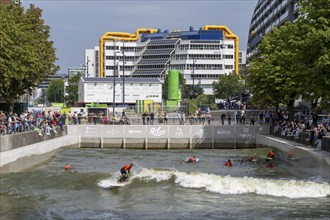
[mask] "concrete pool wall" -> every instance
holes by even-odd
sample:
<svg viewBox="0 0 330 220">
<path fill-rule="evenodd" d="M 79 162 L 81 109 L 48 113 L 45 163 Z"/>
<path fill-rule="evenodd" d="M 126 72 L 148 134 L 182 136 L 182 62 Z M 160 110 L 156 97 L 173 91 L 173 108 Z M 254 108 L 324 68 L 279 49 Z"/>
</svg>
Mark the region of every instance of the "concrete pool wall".
<svg viewBox="0 0 330 220">
<path fill-rule="evenodd" d="M 113 126 L 95 125 L 83 125 L 75 126 L 67 126 L 67 135 L 63 134 L 59 137 L 12 149 L 5 143 L 12 143 L 11 139 L 15 138 L 15 143 L 21 140 L 23 145 L 27 135 L 35 135 L 34 133 L 28 134 L 21 134 L 25 136 L 21 139 L 19 135 L 10 135 L 1 137 L 0 167 L 0 172 L 17 172 L 32 167 L 50 159 L 59 147 L 105 148 L 146 149 L 144 150 L 159 149 L 237 149 L 263 147 L 267 147 L 276 148 L 279 153 L 279 157 L 284 161 L 299 167 L 315 167 L 310 172 L 314 172 L 316 167 L 322 166 L 322 173 L 329 172 L 330 162 L 328 152 L 317 153 L 309 149 L 283 139 L 277 137 L 269 136 L 270 131 L 270 127 L 266 126 L 207 126 L 171 125 L 153 126 L 119 125 Z"/>
</svg>

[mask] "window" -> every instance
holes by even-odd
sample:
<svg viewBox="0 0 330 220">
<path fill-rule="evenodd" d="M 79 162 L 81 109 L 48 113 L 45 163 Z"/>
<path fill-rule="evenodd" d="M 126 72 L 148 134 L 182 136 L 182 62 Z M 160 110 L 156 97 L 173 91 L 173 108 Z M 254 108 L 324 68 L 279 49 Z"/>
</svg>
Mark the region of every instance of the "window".
<svg viewBox="0 0 330 220">
<path fill-rule="evenodd" d="M 224 54 L 223 57 L 223 59 L 233 59 L 233 55 Z"/>
</svg>

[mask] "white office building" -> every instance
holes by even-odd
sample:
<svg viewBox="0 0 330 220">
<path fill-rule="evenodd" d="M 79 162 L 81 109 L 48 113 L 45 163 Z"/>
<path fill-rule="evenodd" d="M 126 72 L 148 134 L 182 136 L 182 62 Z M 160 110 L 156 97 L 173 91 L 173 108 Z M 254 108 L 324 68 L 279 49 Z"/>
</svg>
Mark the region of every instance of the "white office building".
<svg viewBox="0 0 330 220">
<path fill-rule="evenodd" d="M 99 77 L 98 63 L 99 55 L 99 48 L 98 46 L 93 49 L 86 49 L 85 52 L 85 65 L 84 63 L 85 69 L 85 77 Z"/>
<path fill-rule="evenodd" d="M 79 82 L 78 87 L 78 102 L 83 103 L 96 103 L 113 104 L 114 100 L 116 104 L 120 104 L 135 105 L 137 100 L 151 100 L 156 103 L 162 103 L 162 82 L 160 79 L 152 78 L 128 78 L 116 77 L 114 82 L 114 77 L 106 77 L 102 78 L 94 77 L 82 77 Z M 115 91 L 113 86 L 115 82 Z M 113 98 L 115 93 L 115 99 Z"/>
<path fill-rule="evenodd" d="M 128 78 L 155 78 L 164 79 L 168 69 L 177 69 L 184 77 L 188 85 L 193 86 L 197 84 L 203 88 L 205 94 L 213 94 L 212 83 L 217 80 L 221 74 L 229 73 L 234 71 L 238 74 L 239 63 L 238 46 L 238 37 L 234 34 L 225 26 L 207 25 L 197 30 L 192 27 L 187 31 L 176 30 L 171 32 L 154 29 L 139 29 L 133 34 L 121 32 L 108 32 L 101 37 L 100 42 L 100 47 L 85 53 L 89 55 L 84 60 L 91 60 L 92 55 L 98 56 L 99 63 L 95 65 L 94 71 L 98 70 L 98 77 L 111 77 L 116 76 Z M 88 72 L 93 72 L 89 68 Z M 95 62 L 98 59 L 94 58 Z"/>
</svg>

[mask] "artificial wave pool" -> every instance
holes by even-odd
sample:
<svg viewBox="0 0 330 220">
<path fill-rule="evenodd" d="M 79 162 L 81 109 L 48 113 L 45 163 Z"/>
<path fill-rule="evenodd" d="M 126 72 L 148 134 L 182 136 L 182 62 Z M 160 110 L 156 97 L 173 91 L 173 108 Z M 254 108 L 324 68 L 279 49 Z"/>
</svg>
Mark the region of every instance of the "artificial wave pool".
<svg viewBox="0 0 330 220">
<path fill-rule="evenodd" d="M 330 218 L 330 184 L 328 180 L 318 176 L 311 176 L 294 170 L 286 164 L 279 161 L 274 161 L 275 168 L 264 168 L 268 164 L 264 159 L 268 149 L 214 150 L 157 150 L 153 151 L 114 149 L 89 149 L 61 148 L 49 161 L 31 169 L 16 173 L 1 174 L 0 187 L 0 198 L 1 204 L 0 219 L 177 219 L 228 219 L 232 218 L 253 219 L 269 219 L 308 218 L 325 219 Z M 103 187 L 105 183 L 118 178 L 121 166 L 131 162 L 135 164 L 132 170 L 132 176 L 125 186 L 113 188 Z M 200 162 L 193 164 L 182 163 L 186 158 L 193 155 L 201 158 Z M 68 163 L 73 167 L 73 171 L 64 171 L 63 167 Z M 225 167 L 224 163 L 230 158 L 233 163 L 233 167 Z M 246 160 L 248 155 L 254 156 L 258 161 L 252 162 Z"/>
</svg>

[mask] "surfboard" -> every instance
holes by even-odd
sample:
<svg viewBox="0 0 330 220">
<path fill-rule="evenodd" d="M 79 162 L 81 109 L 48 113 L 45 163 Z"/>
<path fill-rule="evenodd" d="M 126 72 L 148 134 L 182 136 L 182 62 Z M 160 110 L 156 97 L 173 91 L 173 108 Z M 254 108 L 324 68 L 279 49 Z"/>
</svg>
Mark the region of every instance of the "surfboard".
<svg viewBox="0 0 330 220">
<path fill-rule="evenodd" d="M 117 182 L 119 181 L 115 178 L 107 178 L 109 179 L 105 179 L 98 182 L 97 185 L 103 188 L 107 189 L 111 189 L 121 187 L 126 185 L 129 184 L 128 178 L 124 179 L 126 180 L 122 182 Z"/>
</svg>

